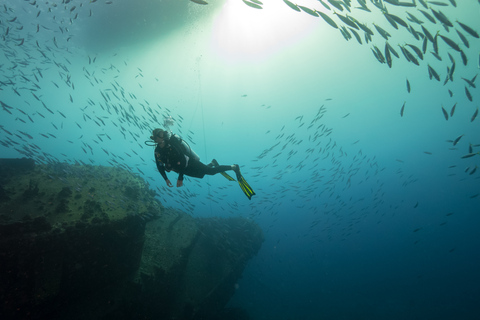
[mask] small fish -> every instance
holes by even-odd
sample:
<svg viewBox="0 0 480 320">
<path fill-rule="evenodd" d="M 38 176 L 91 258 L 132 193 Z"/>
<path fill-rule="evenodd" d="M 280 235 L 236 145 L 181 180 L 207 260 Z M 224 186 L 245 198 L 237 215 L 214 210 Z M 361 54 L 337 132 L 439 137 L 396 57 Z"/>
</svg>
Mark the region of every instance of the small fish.
<svg viewBox="0 0 480 320">
<path fill-rule="evenodd" d="M 471 122 L 473 122 L 477 116 L 478 114 L 478 108 L 477 108 L 471 118 Z"/>
<path fill-rule="evenodd" d="M 476 171 L 477 170 L 477 166 L 476 166 L 470 171 L 469 175 L 473 175 Z"/>
<path fill-rule="evenodd" d="M 423 10 L 419 9 L 420 12 L 429 20 L 433 23 L 436 24 L 436 22 L 435 18 L 434 18 L 427 12 Z"/>
<path fill-rule="evenodd" d="M 465 85 L 465 93 L 469 101 L 470 101 L 474 100 L 472 98 L 472 96 L 467 87 Z"/>
<path fill-rule="evenodd" d="M 385 46 L 385 57 L 387 64 L 389 67 L 390 69 L 392 66 L 392 59 L 390 53 L 390 51 L 388 45 L 388 41 Z M 354 34 L 357 36 L 357 40 L 358 40 L 358 36 L 355 32 Z M 362 43 L 359 40 L 360 44 Z"/>
<path fill-rule="evenodd" d="M 202 5 L 207 5 L 208 3 L 206 1 L 200 0 L 191 0 L 192 2 Z"/>
<path fill-rule="evenodd" d="M 317 12 L 316 11 L 309 8 L 303 6 L 297 5 L 300 9 L 309 14 L 313 16 L 317 17 L 319 16 Z"/>
<path fill-rule="evenodd" d="M 283 0 L 289 7 L 298 12 L 302 11 L 296 6 L 296 5 L 291 2 L 287 0 Z"/>
<path fill-rule="evenodd" d="M 458 35 L 462 41 L 464 45 L 468 48 L 470 48 L 470 47 L 469 43 L 467 39 L 461 32 L 456 29 L 456 31 Z"/>
<path fill-rule="evenodd" d="M 445 42 L 453 49 L 459 52 L 461 52 L 462 51 L 460 47 L 454 41 L 447 37 L 439 34 L 439 35 L 444 41 Z"/>
<path fill-rule="evenodd" d="M 450 117 L 452 117 L 454 113 L 457 103 L 455 103 L 451 110 L 450 115 Z"/>
<path fill-rule="evenodd" d="M 463 51 L 462 49 L 460 52 L 463 64 L 466 66 L 468 63 L 468 59 L 466 55 Z"/>
<path fill-rule="evenodd" d="M 455 146 L 460 140 L 464 135 L 463 133 L 462 135 L 458 136 L 453 142 L 453 146 Z"/>
<path fill-rule="evenodd" d="M 435 17 L 439 20 L 445 25 L 449 27 L 453 27 L 453 25 L 449 20 L 440 10 L 438 11 L 436 11 L 430 8 Z"/>
<path fill-rule="evenodd" d="M 411 89 L 410 83 L 408 79 L 406 81 L 407 92 L 410 93 Z"/>
<path fill-rule="evenodd" d="M 244 0 L 242 0 L 245 4 L 253 8 L 258 9 L 264 9 L 261 6 L 255 3 Z M 194 0 L 190 0 L 192 1 Z"/>
<path fill-rule="evenodd" d="M 440 78 L 437 72 L 428 64 L 428 71 L 430 79 L 432 79 L 432 75 L 437 81 L 440 81 Z"/>
<path fill-rule="evenodd" d="M 400 113 L 401 117 L 403 117 L 405 105 L 406 102 L 404 102 L 401 108 Z"/>
<path fill-rule="evenodd" d="M 477 153 L 469 153 L 461 157 L 463 159 L 469 158 L 474 156 L 480 154 L 479 152 L 475 152 Z"/>
<path fill-rule="evenodd" d="M 465 31 L 471 35 L 476 38 L 479 38 L 479 36 L 477 32 L 468 26 L 458 21 L 456 21 Z"/>
<path fill-rule="evenodd" d="M 428 1 L 429 4 L 432 4 L 440 6 L 448 6 L 448 4 L 442 2 L 432 1 Z"/>
<path fill-rule="evenodd" d="M 332 19 L 327 15 L 319 11 L 316 11 L 324 20 L 325 21 L 334 28 L 337 29 L 338 29 L 338 25 L 335 23 L 333 19 Z"/>
<path fill-rule="evenodd" d="M 474 81 L 476 77 L 475 75 L 475 78 L 473 80 L 467 79 L 462 77 L 462 79 L 466 82 L 467 82 L 468 85 L 473 88 L 476 88 L 476 86 L 474 82 Z"/>
<path fill-rule="evenodd" d="M 442 105 L 442 111 L 444 116 L 447 121 L 448 121 L 448 116 L 449 118 L 448 113 L 444 108 Z"/>
</svg>

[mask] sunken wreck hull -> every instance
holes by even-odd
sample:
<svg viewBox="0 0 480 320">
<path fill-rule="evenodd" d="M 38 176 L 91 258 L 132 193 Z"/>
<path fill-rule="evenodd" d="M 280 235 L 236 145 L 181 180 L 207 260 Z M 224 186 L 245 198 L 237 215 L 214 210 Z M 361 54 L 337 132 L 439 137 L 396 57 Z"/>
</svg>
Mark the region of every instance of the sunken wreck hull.
<svg viewBox="0 0 480 320">
<path fill-rule="evenodd" d="M 62 164 L 36 165 L 29 159 L 0 160 L 0 296 L 2 303 L 0 307 L 0 318 L 7 319 L 235 319 L 226 313 L 225 306 L 235 290 L 235 286 L 248 260 L 257 253 L 263 241 L 262 231 L 256 224 L 244 218 L 194 218 L 180 211 L 164 208 L 159 202 L 144 180 L 120 168 Z"/>
</svg>

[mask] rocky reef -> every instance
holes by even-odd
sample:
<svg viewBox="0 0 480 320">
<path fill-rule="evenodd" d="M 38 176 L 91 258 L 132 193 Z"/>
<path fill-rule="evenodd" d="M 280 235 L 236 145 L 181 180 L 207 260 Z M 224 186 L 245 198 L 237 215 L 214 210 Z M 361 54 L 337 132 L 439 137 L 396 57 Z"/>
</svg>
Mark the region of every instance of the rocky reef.
<svg viewBox="0 0 480 320">
<path fill-rule="evenodd" d="M 143 179 L 121 168 L 56 163 L 36 165 L 31 159 L 0 159 L 0 296 L 2 303 L 0 307 L 0 319 L 235 319 L 234 314 L 246 319 L 244 312 L 226 310 L 225 306 L 235 290 L 235 285 L 249 259 L 257 253 L 263 241 L 262 231 L 254 222 L 241 218 L 194 218 L 183 212 L 163 207 Z"/>
</svg>

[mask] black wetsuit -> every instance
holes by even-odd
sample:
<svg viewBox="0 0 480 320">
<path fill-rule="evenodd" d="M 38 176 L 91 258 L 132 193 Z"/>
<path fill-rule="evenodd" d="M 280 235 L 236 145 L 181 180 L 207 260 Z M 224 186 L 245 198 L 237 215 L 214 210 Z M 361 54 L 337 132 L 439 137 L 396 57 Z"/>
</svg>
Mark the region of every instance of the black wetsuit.
<svg viewBox="0 0 480 320">
<path fill-rule="evenodd" d="M 178 180 L 183 180 L 183 175 L 185 175 L 197 178 L 202 178 L 206 175 L 212 175 L 232 169 L 230 165 L 208 166 L 196 159 L 188 156 L 182 151 L 181 143 L 182 143 L 181 139 L 174 135 L 172 137 L 167 141 L 165 141 L 165 147 L 161 148 L 158 144 L 155 149 L 155 159 L 157 167 L 160 173 L 165 180 L 168 179 L 165 171 L 169 172 L 173 171 L 179 174 Z"/>
</svg>

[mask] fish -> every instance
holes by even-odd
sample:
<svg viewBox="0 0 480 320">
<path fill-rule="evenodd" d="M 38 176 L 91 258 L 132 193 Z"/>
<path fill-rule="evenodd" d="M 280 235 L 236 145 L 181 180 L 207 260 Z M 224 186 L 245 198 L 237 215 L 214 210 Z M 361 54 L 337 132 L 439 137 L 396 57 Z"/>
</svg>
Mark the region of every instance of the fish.
<svg viewBox="0 0 480 320">
<path fill-rule="evenodd" d="M 242 0 L 245 4 L 253 8 L 258 9 L 263 9 L 263 7 L 255 3 L 244 0 Z M 194 0 L 190 0 L 192 1 Z"/>
<path fill-rule="evenodd" d="M 350 28 L 350 30 L 354 35 L 357 41 L 361 44 L 362 44 L 362 41 L 360 36 L 359 35 L 354 29 Z M 387 61 L 388 63 L 388 60 Z"/>
<path fill-rule="evenodd" d="M 437 60 L 442 61 L 442 59 L 440 55 L 435 52 L 432 51 L 430 52 Z M 447 79 L 449 79 L 448 77 L 447 75 Z"/>
<path fill-rule="evenodd" d="M 388 17 L 392 19 L 397 23 L 401 25 L 406 28 L 408 28 L 408 25 L 404 20 L 397 16 L 389 13 L 384 13 L 389 16 Z"/>
<path fill-rule="evenodd" d="M 404 111 L 405 106 L 406 102 L 404 102 L 401 108 L 400 113 L 401 117 L 403 117 Z"/>
<path fill-rule="evenodd" d="M 189 0 L 191 1 L 198 4 L 202 5 L 206 5 L 209 4 L 205 1 L 201 0 Z"/>
<path fill-rule="evenodd" d="M 473 36 L 473 37 L 478 38 L 480 37 L 478 33 L 474 30 L 468 26 L 462 23 L 457 20 L 456 22 L 468 33 Z"/>
<path fill-rule="evenodd" d="M 470 48 L 469 42 L 468 41 L 464 35 L 462 33 L 456 29 L 455 29 L 458 35 L 462 41 L 464 45 L 468 48 Z"/>
<path fill-rule="evenodd" d="M 437 81 L 440 81 L 440 78 L 437 72 L 428 64 L 428 70 L 430 79 L 432 79 L 432 75 Z"/>
<path fill-rule="evenodd" d="M 424 23 L 424 22 L 420 20 L 416 17 L 410 13 L 408 12 L 406 12 L 408 16 L 408 18 L 407 19 L 412 22 L 416 23 L 420 25 Z"/>
<path fill-rule="evenodd" d="M 480 154 L 480 152 L 475 152 L 477 153 L 469 153 L 461 157 L 463 159 L 469 158 L 474 156 Z"/>
<path fill-rule="evenodd" d="M 449 5 L 443 2 L 433 1 L 428 1 L 429 4 L 433 4 L 439 6 L 447 6 Z"/>
<path fill-rule="evenodd" d="M 419 64 L 418 60 L 414 57 L 412 53 L 410 53 L 404 46 L 400 46 L 401 50 L 407 60 L 408 61 L 413 63 L 418 66 L 419 66 Z"/>
<path fill-rule="evenodd" d="M 338 26 L 333 19 L 332 19 L 327 15 L 319 11 L 316 11 L 324 20 L 325 21 L 334 28 L 337 29 L 338 29 Z"/>
<path fill-rule="evenodd" d="M 442 111 L 444 116 L 447 121 L 448 121 L 449 115 L 448 117 L 448 112 L 445 110 L 443 106 L 442 107 Z"/>
<path fill-rule="evenodd" d="M 355 23 L 354 21 L 350 19 L 348 15 L 344 16 L 335 12 L 334 14 L 336 14 L 339 18 L 341 20 L 346 24 L 351 27 L 357 30 L 359 30 L 359 28 Z"/>
<path fill-rule="evenodd" d="M 384 15 L 388 22 L 396 29 L 398 29 L 398 26 L 396 22 L 392 17 L 391 15 L 386 12 L 383 12 Z"/>
<path fill-rule="evenodd" d="M 456 65 L 454 61 L 453 62 L 451 68 L 450 67 L 449 78 L 452 82 L 453 80 L 453 76 L 455 69 Z"/>
<path fill-rule="evenodd" d="M 283 0 L 289 7 L 298 12 L 302 12 L 301 11 L 296 5 L 291 2 L 287 0 Z"/>
<path fill-rule="evenodd" d="M 453 142 L 453 146 L 455 146 L 460 140 L 464 135 L 463 133 L 462 135 L 458 136 Z"/>
<path fill-rule="evenodd" d="M 436 22 L 435 18 L 434 18 L 427 12 L 423 10 L 419 9 L 420 12 L 429 20 L 433 23 L 436 24 Z"/>
<path fill-rule="evenodd" d="M 389 48 L 387 44 L 389 43 L 386 43 L 385 48 L 385 57 L 387 64 L 389 67 L 390 69 L 392 66 L 392 60 L 389 49 Z"/>
<path fill-rule="evenodd" d="M 460 52 L 463 64 L 466 66 L 468 63 L 468 59 L 466 55 L 462 49 Z"/>
<path fill-rule="evenodd" d="M 468 79 L 462 77 L 463 80 L 471 87 L 476 88 L 476 86 L 474 82 L 476 77 L 476 75 L 472 80 Z"/>
<path fill-rule="evenodd" d="M 297 5 L 299 9 L 300 8 L 303 11 L 310 15 L 315 16 L 313 17 L 317 17 L 319 16 L 317 12 L 316 11 L 309 8 L 303 6 Z"/>
<path fill-rule="evenodd" d="M 453 27 L 453 25 L 445 15 L 439 10 L 440 11 L 436 11 L 432 9 L 431 10 L 435 17 L 439 20 L 445 25 L 449 27 Z"/>
<path fill-rule="evenodd" d="M 473 122 L 477 116 L 478 114 L 478 108 L 477 108 L 471 118 L 471 122 Z"/>
<path fill-rule="evenodd" d="M 373 24 L 376 29 L 385 40 L 388 40 L 389 36 L 390 37 L 392 36 L 386 31 L 382 28 L 378 26 L 375 24 Z M 479 60 L 479 64 L 480 66 L 480 62 Z M 433 38 L 432 39 L 433 41 Z"/>
<path fill-rule="evenodd" d="M 340 1 L 334 0 L 327 0 L 330 4 L 336 8 L 341 11 L 345 10 L 344 9 Z M 325 5 L 323 2 L 321 3 Z"/>
<path fill-rule="evenodd" d="M 434 40 L 433 43 L 434 52 L 438 54 L 439 53 L 438 48 L 438 31 L 437 33 L 433 39 Z"/>
<path fill-rule="evenodd" d="M 409 44 L 405 44 L 414 50 L 418 57 L 422 60 L 423 60 L 423 54 L 421 50 L 417 47 L 415 45 Z"/>
<path fill-rule="evenodd" d="M 465 93 L 468 99 L 468 100 L 472 102 L 473 99 L 471 94 L 466 86 L 465 87 Z"/>
<path fill-rule="evenodd" d="M 388 48 L 391 54 L 392 53 L 395 57 L 400 58 L 400 57 L 396 50 L 395 51 L 388 42 L 387 40 L 386 45 Z"/>
<path fill-rule="evenodd" d="M 428 39 L 425 35 L 423 40 L 422 47 L 422 51 L 425 55 L 426 54 L 428 43 Z"/>
<path fill-rule="evenodd" d="M 459 52 L 461 52 L 462 51 L 460 47 L 454 41 L 447 37 L 439 34 L 440 37 L 453 49 Z"/>
<path fill-rule="evenodd" d="M 450 113 L 450 117 L 451 117 L 455 114 L 454 113 L 457 103 L 455 103 L 452 108 Z"/>
<path fill-rule="evenodd" d="M 371 11 L 367 6 L 365 0 L 358 0 L 358 4 L 359 3 L 361 7 L 355 7 L 358 9 L 363 10 L 368 12 L 372 12 Z"/>
</svg>

